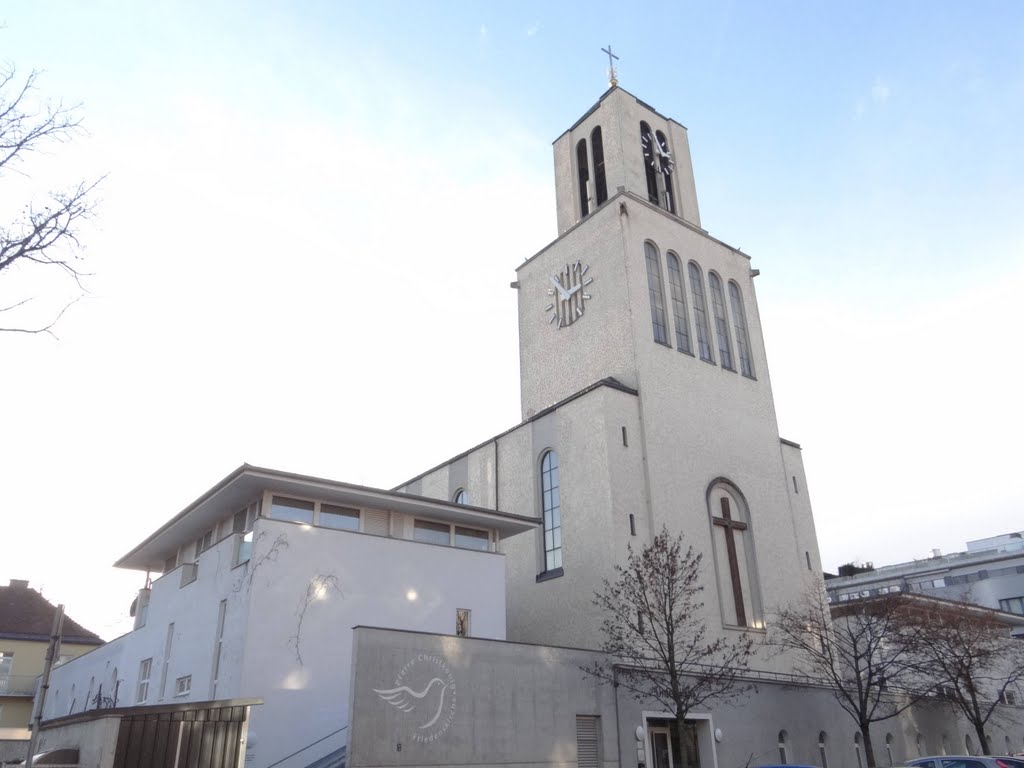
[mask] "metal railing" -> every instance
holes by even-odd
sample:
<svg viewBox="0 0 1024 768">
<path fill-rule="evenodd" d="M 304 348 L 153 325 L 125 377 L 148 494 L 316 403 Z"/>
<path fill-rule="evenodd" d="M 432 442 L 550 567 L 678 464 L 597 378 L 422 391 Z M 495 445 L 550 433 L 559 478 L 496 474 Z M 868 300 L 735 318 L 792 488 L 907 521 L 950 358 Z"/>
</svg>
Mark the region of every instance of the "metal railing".
<svg viewBox="0 0 1024 768">
<path fill-rule="evenodd" d="M 0 696 L 34 696 L 36 692 L 38 676 L 34 675 L 0 675 Z"/>
</svg>

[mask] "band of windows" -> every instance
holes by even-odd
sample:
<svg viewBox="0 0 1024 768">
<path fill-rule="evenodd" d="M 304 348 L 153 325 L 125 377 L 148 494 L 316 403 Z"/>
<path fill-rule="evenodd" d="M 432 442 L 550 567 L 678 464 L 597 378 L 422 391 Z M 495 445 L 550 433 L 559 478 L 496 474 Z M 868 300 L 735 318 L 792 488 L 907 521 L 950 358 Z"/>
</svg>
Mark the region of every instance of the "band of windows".
<svg viewBox="0 0 1024 768">
<path fill-rule="evenodd" d="M 694 354 L 693 344 L 696 340 L 696 351 L 702 360 L 712 363 L 716 362 L 715 352 L 716 348 L 719 362 L 725 370 L 736 371 L 736 359 L 739 364 L 739 372 L 746 377 L 755 378 L 750 347 L 749 333 L 741 290 L 735 281 L 728 281 L 728 300 L 719 275 L 710 270 L 707 285 L 700 267 L 694 260 L 687 263 L 687 273 L 691 305 L 687 305 L 687 289 L 678 256 L 670 250 L 666 255 L 667 271 L 670 294 L 672 323 L 670 328 L 667 316 L 661 257 L 657 247 L 652 241 L 644 241 L 644 251 L 648 282 L 653 335 L 656 342 L 667 345 L 674 329 L 675 349 L 688 354 Z M 714 324 L 716 345 L 712 345 L 711 320 Z M 695 335 L 691 335 L 691 309 Z M 711 306 L 710 318 L 707 298 L 710 294 Z"/>
</svg>

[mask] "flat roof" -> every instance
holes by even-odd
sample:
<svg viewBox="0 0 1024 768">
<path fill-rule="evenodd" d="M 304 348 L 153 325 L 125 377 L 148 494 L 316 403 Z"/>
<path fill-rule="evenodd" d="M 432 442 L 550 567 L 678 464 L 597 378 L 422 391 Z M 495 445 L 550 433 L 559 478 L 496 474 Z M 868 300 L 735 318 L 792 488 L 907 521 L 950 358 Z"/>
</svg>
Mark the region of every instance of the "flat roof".
<svg viewBox="0 0 1024 768">
<path fill-rule="evenodd" d="M 296 496 L 312 497 L 340 505 L 388 510 L 496 529 L 505 537 L 529 530 L 540 524 L 540 519 L 415 495 L 243 464 L 198 498 L 116 562 L 115 567 L 144 571 L 164 559 L 171 548 L 175 550 L 183 543 L 197 538 L 224 518 L 225 514 L 244 508 L 264 491 Z"/>
</svg>

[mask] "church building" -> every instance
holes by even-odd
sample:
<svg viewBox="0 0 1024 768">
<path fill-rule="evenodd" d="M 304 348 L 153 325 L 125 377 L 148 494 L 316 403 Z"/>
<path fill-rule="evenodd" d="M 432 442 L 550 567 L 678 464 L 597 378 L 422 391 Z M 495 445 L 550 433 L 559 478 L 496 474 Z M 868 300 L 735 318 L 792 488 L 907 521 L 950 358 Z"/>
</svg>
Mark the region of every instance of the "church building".
<svg viewBox="0 0 1024 768">
<path fill-rule="evenodd" d="M 856 727 L 824 685 L 794 674 L 794 660 L 764 647 L 774 610 L 824 586 L 800 445 L 779 435 L 751 259 L 702 228 L 686 129 L 614 83 L 554 144 L 558 238 L 516 268 L 522 421 L 388 491 L 243 466 L 138 545 L 117 565 L 148 572 L 133 632 L 55 671 L 43 734 L 55 749 L 92 715 L 81 704 L 119 693 L 131 704 L 257 699 L 243 752 L 249 768 L 490 765 L 725 768 L 774 763 L 808 763 L 830 768 L 866 768 Z M 702 615 L 709 639 L 751 637 L 757 647 L 740 700 L 691 711 L 677 738 L 665 707 L 582 673 L 600 657 L 601 619 L 592 598 L 632 549 L 644 549 L 663 528 L 703 555 Z M 880 764 L 893 764 L 923 754 L 956 753 L 966 730 L 945 708 L 919 707 L 873 736 Z M 1021 729 L 993 723 L 995 742 L 1023 747 Z"/>
</svg>

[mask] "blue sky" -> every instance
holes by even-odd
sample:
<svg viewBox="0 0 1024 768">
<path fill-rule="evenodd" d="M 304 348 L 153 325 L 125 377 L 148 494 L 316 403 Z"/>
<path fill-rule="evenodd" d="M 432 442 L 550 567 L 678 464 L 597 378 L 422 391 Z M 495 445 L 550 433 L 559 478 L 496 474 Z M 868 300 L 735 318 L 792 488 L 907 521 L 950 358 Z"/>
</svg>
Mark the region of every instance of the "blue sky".
<svg viewBox="0 0 1024 768">
<path fill-rule="evenodd" d="M 242 461 L 388 487 L 519 421 L 514 267 L 556 236 L 550 143 L 595 102 L 606 87 L 603 46 L 614 46 L 622 86 L 688 127 L 702 221 L 712 234 L 752 255 L 782 436 L 803 443 L 823 560 L 829 569 L 852 559 L 892 562 L 962 548 L 967 540 L 1020 529 L 1021 493 L 1012 485 L 1022 459 L 1018 299 L 1024 290 L 1024 151 L 1024 5 L 1015 2 L 703 3 L 11 3 L 1 10 L 0 57 L 25 72 L 40 68 L 42 94 L 81 104 L 88 135 L 31 161 L 25 178 L 4 177 L 0 212 L 28 193 L 105 174 L 98 216 L 86 231 L 90 294 L 61 321 L 60 340 L 0 336 L 7 403 L 0 503 L 8 523 L 3 578 L 28 578 L 102 635 L 114 634 L 140 577 L 112 572 L 111 563 Z M 47 284 L 43 294 L 58 303 L 68 288 Z"/>
</svg>

